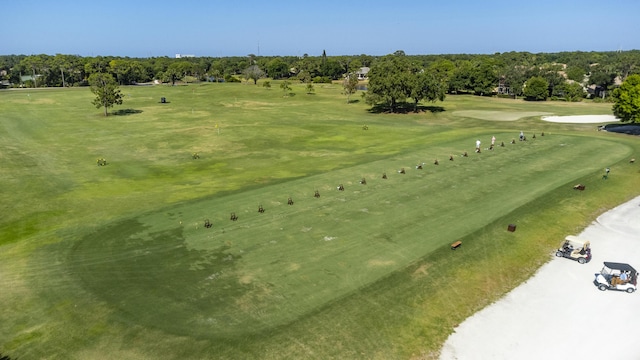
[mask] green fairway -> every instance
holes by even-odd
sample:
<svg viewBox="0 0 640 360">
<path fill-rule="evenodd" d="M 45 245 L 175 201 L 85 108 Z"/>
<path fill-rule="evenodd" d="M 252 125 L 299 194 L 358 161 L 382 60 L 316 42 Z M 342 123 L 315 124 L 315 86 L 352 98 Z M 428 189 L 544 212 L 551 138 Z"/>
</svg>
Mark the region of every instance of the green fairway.
<svg viewBox="0 0 640 360">
<path fill-rule="evenodd" d="M 339 85 L 317 85 L 315 95 L 305 95 L 302 85 L 294 86 L 295 96 L 284 98 L 281 91 L 243 84 L 206 84 L 185 86 L 123 87 L 124 103 L 106 118 L 92 106 L 89 89 L 7 91 L 0 93 L 0 157 L 1 162 L 0 275 L 0 353 L 19 358 L 219 358 L 223 359 L 346 358 L 389 359 L 434 354 L 456 324 L 525 280 L 545 261 L 559 237 L 578 231 L 601 212 L 640 193 L 637 165 L 628 162 L 640 149 L 637 138 L 595 131 L 594 124 L 555 124 L 542 122 L 539 115 L 610 114 L 610 104 L 538 102 L 450 95 L 438 111 L 415 114 L 372 114 L 361 101 L 347 105 Z M 452 253 L 448 245 L 461 239 L 464 246 Z M 601 179 L 604 167 L 613 168 L 609 180 Z M 587 191 L 572 190 L 574 183 L 586 183 Z M 482 140 L 481 153 L 474 152 L 476 138 Z M 505 231 L 510 222 L 519 226 L 515 233 Z M 488 149 L 492 135 L 497 138 L 495 149 Z M 521 129 L 529 140 L 517 141 Z M 107 160 L 107 166 L 95 165 L 101 157 Z"/>
</svg>

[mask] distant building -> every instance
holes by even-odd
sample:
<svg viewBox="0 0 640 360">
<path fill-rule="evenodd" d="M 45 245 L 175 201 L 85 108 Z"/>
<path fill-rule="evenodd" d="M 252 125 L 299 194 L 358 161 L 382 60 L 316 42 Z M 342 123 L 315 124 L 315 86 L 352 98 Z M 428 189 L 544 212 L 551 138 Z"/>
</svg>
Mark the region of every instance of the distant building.
<svg viewBox="0 0 640 360">
<path fill-rule="evenodd" d="M 368 73 L 370 70 L 370 68 L 368 67 L 361 67 L 356 73 L 357 77 L 358 75 L 358 80 L 363 80 L 367 79 Z"/>
<path fill-rule="evenodd" d="M 182 58 L 194 58 L 195 56 L 196 55 L 182 54 L 175 54 L 175 58 L 177 59 Z"/>
</svg>

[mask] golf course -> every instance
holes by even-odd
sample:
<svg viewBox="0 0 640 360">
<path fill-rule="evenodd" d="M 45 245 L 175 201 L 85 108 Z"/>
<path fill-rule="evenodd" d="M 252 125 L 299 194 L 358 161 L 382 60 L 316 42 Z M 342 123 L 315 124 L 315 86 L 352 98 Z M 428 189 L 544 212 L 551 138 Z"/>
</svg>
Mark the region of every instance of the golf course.
<svg viewBox="0 0 640 360">
<path fill-rule="evenodd" d="M 540 101 L 449 94 L 443 102 L 421 104 L 421 111 L 398 114 L 379 112 L 363 102 L 358 91 L 348 103 L 341 84 L 316 84 L 314 93 L 308 95 L 303 84 L 296 84 L 284 95 L 276 80 L 272 89 L 250 83 L 212 83 L 121 87 L 124 103 L 109 110 L 109 117 L 92 105 L 93 95 L 88 88 L 13 89 L 0 92 L 0 355 L 20 359 L 433 359 L 457 324 L 527 280 L 547 261 L 564 236 L 577 233 L 602 213 L 640 194 L 640 164 L 629 161 L 640 156 L 639 137 L 596 130 L 598 124 L 544 122 L 542 116 L 611 115 L 611 103 Z M 451 244 L 459 240 L 462 246 L 452 251 Z"/>
</svg>

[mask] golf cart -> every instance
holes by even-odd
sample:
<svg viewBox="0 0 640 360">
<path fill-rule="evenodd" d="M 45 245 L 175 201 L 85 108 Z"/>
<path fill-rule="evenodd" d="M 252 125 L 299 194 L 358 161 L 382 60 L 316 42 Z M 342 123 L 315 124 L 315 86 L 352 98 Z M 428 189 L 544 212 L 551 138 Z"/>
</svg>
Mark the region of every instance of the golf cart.
<svg viewBox="0 0 640 360">
<path fill-rule="evenodd" d="M 628 264 L 622 263 L 604 262 L 604 266 L 600 273 L 595 274 L 594 284 L 602 291 L 609 290 L 625 291 L 629 293 L 633 293 L 637 287 L 638 272 Z"/>
<path fill-rule="evenodd" d="M 565 239 L 561 245 L 556 251 L 555 255 L 558 257 L 563 257 L 578 261 L 581 265 L 591 260 L 592 254 L 591 256 L 590 242 L 572 235 L 568 235 Z"/>
</svg>

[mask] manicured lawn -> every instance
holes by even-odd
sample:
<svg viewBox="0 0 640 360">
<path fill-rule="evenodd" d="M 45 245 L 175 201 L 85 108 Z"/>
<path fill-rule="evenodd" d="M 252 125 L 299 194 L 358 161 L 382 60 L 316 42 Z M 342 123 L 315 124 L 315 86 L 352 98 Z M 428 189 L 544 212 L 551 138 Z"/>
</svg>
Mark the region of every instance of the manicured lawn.
<svg viewBox="0 0 640 360">
<path fill-rule="evenodd" d="M 89 89 L 50 89 L 0 92 L 0 151 L 1 173 L 0 264 L 0 353 L 20 358 L 267 358 L 408 358 L 435 353 L 457 323 L 525 280 L 545 261 L 560 238 L 578 231 L 605 210 L 639 194 L 638 165 L 627 163 L 640 149 L 637 138 L 595 131 L 595 124 L 552 124 L 539 121 L 539 115 L 610 114 L 610 104 L 529 103 L 518 100 L 450 96 L 432 112 L 416 114 L 373 114 L 363 102 L 348 104 L 338 85 L 317 85 L 315 95 L 305 95 L 302 85 L 294 87 L 295 96 L 283 97 L 280 89 L 241 84 L 206 84 L 185 86 L 124 87 L 125 103 L 106 118 L 92 106 Z M 522 129 L 530 140 L 510 144 Z M 463 247 L 453 252 L 448 245 L 462 239 Z M 474 153 L 475 139 L 482 140 L 482 153 Z M 600 179 L 605 167 L 613 169 L 608 180 Z M 584 192 L 571 189 L 578 182 L 588 185 Z M 497 147 L 488 151 L 491 136 L 497 137 Z M 517 232 L 505 231 L 510 223 L 517 224 Z M 107 166 L 96 166 L 98 158 L 106 158 Z"/>
</svg>

